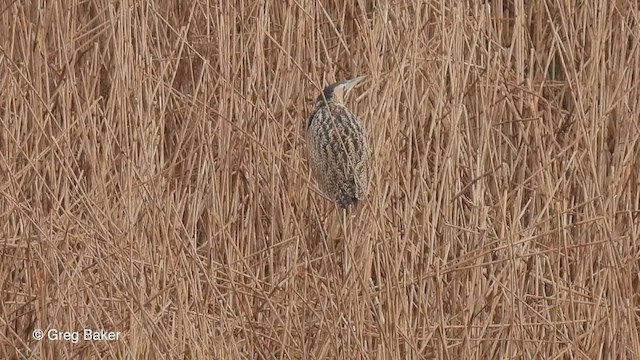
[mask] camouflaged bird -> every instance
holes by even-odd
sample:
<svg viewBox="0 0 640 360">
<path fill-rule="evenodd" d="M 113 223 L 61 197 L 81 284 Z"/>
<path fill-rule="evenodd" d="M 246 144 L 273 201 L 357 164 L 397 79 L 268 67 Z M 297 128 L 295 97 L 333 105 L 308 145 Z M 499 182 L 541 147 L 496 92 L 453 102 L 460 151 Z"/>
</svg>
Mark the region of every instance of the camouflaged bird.
<svg viewBox="0 0 640 360">
<path fill-rule="evenodd" d="M 371 168 L 371 155 L 366 128 L 360 119 L 344 106 L 345 95 L 365 78 L 361 76 L 354 79 L 334 83 L 326 87 L 316 101 L 307 123 L 306 138 L 308 156 L 312 172 L 322 191 L 342 209 L 346 209 L 356 206 L 358 202 L 364 198 L 368 191 Z"/>
</svg>

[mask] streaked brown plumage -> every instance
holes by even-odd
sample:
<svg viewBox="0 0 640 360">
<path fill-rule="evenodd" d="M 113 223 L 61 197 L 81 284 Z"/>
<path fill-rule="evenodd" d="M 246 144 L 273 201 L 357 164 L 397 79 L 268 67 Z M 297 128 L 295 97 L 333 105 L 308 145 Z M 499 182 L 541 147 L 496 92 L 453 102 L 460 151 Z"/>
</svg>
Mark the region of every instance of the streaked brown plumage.
<svg viewBox="0 0 640 360">
<path fill-rule="evenodd" d="M 369 185 L 371 166 L 371 156 L 366 128 L 360 119 L 345 107 L 344 100 L 349 91 L 365 77 L 361 76 L 355 79 L 338 82 L 326 87 L 321 95 L 317 98 L 307 124 L 306 137 L 308 156 L 312 171 L 322 191 L 340 207 L 344 209 L 354 206 L 367 194 Z"/>
</svg>

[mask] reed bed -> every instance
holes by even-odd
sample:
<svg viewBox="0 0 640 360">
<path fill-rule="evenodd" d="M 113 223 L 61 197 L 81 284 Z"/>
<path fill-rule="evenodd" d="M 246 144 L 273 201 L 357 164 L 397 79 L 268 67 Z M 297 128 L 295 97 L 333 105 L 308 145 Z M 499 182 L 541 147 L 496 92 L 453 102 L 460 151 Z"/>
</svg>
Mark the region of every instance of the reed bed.
<svg viewBox="0 0 640 360">
<path fill-rule="evenodd" d="M 640 5 L 632 0 L 452 1 L 301 0 L 297 1 L 153 1 L 6 1 L 0 9 L 0 358 L 225 359 L 638 359 L 640 350 Z M 375 159 L 371 191 L 357 215 L 340 218 L 341 239 L 329 230 L 337 212 L 310 177 L 303 134 L 313 101 L 327 83 L 364 74 L 370 77 L 346 102 L 367 124 Z M 118 340 L 50 340 L 51 331 L 83 333 L 84 329 L 118 332 Z M 349 258 L 364 266 L 347 275 Z M 44 340 L 33 338 L 37 328 L 44 332 Z"/>
</svg>

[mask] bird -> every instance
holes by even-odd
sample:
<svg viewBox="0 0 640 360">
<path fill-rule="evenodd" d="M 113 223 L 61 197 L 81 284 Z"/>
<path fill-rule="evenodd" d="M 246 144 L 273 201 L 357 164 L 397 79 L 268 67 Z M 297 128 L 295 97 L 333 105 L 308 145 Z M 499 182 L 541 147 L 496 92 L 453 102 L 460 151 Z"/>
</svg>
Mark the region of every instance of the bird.
<svg viewBox="0 0 640 360">
<path fill-rule="evenodd" d="M 341 209 L 350 209 L 354 207 L 367 195 L 369 187 L 372 162 L 367 130 L 362 120 L 348 109 L 345 105 L 345 98 L 354 87 L 367 76 L 361 76 L 348 80 L 340 81 L 327 86 L 317 98 L 307 121 L 306 130 L 306 141 L 308 158 L 312 173 L 322 191 Z"/>
</svg>

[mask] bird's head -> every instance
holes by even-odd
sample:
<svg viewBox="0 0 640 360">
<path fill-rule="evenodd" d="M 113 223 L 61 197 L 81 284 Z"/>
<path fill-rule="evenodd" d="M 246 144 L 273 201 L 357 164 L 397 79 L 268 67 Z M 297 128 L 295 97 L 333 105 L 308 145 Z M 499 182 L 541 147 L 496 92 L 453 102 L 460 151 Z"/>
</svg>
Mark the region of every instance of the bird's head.
<svg viewBox="0 0 640 360">
<path fill-rule="evenodd" d="M 334 83 L 328 86 L 324 89 L 322 94 L 316 99 L 316 104 L 322 104 L 334 101 L 343 104 L 346 97 L 349 92 L 359 83 L 367 76 L 360 76 L 353 79 L 347 80 L 342 81 Z"/>
</svg>

